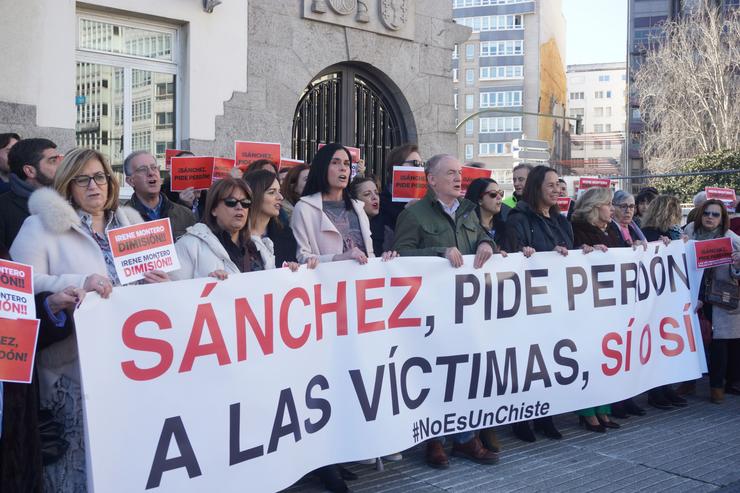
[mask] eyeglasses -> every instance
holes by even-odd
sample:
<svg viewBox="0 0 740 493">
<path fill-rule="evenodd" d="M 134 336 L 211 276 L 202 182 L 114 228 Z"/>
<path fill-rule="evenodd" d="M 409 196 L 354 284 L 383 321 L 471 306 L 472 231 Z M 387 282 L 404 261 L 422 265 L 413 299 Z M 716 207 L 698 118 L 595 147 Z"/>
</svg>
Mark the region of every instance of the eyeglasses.
<svg viewBox="0 0 740 493">
<path fill-rule="evenodd" d="M 486 192 L 484 195 L 487 195 L 489 198 L 494 199 L 499 196 L 503 198 L 504 194 L 505 193 L 501 190 L 497 191 Z"/>
<path fill-rule="evenodd" d="M 635 210 L 636 207 L 635 204 L 620 204 L 615 206 L 618 208 L 624 211 L 631 210 Z"/>
<path fill-rule="evenodd" d="M 132 172 L 136 174 L 147 175 L 151 172 L 154 173 L 158 173 L 160 168 L 157 164 L 152 164 L 147 166 L 148 165 L 141 166 L 137 168 Z"/>
<path fill-rule="evenodd" d="M 407 160 L 402 163 L 403 164 L 408 164 L 412 166 L 419 167 L 423 167 L 425 164 L 426 163 L 422 160 Z"/>
<path fill-rule="evenodd" d="M 235 208 L 239 204 L 242 208 L 247 209 L 251 206 L 251 200 L 247 199 L 238 200 L 234 198 L 229 197 L 224 199 L 223 200 L 224 205 L 230 208 Z"/>
<path fill-rule="evenodd" d="M 109 176 L 104 173 L 100 172 L 93 175 L 81 175 L 75 176 L 72 180 L 76 185 L 80 187 L 85 188 L 89 187 L 91 181 L 94 181 L 97 185 L 101 186 L 107 184 Z"/>
<path fill-rule="evenodd" d="M 704 217 L 710 217 L 717 218 L 721 217 L 721 212 L 708 211 L 704 211 L 703 214 Z"/>
</svg>

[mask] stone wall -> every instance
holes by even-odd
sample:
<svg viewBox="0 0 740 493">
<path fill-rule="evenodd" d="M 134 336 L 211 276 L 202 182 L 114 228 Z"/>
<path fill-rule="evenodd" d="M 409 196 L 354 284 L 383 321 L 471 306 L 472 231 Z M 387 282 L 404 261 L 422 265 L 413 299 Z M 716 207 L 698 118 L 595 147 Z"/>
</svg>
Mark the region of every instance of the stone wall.
<svg viewBox="0 0 740 493">
<path fill-rule="evenodd" d="M 293 115 L 298 101 L 304 89 L 322 70 L 339 63 L 365 63 L 386 76 L 404 97 L 411 115 L 404 115 L 411 134 L 415 133 L 423 154 L 427 157 L 440 152 L 457 154 L 457 141 L 454 128 L 455 114 L 452 101 L 451 55 L 454 44 L 468 38 L 470 30 L 452 22 L 451 2 L 447 0 L 421 0 L 416 2 L 414 41 L 409 41 L 365 31 L 302 18 L 303 5 L 300 0 L 249 0 L 248 33 L 247 93 L 235 92 L 230 100 L 224 103 L 224 114 L 216 117 L 216 138 L 214 142 L 190 140 L 189 147 L 196 153 L 230 155 L 233 151 L 233 140 L 279 141 L 285 148 L 290 149 Z"/>
<path fill-rule="evenodd" d="M 49 139 L 56 143 L 61 152 L 66 152 L 75 147 L 75 132 L 73 129 L 44 127 L 37 126 L 37 113 L 36 106 L 32 105 L 3 102 L 0 102 L 0 133 L 7 133 L 11 132 L 19 134 L 23 138 L 30 138 L 41 137 Z"/>
</svg>

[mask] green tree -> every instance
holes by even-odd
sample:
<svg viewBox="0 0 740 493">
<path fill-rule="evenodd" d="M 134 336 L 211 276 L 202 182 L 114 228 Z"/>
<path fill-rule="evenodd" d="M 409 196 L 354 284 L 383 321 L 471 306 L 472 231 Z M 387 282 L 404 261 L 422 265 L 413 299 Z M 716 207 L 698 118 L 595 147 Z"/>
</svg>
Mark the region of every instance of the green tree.
<svg viewBox="0 0 740 493">
<path fill-rule="evenodd" d="M 657 178 L 651 179 L 651 185 L 656 187 L 663 193 L 675 194 L 683 202 L 690 202 L 694 195 L 708 186 L 713 187 L 731 188 L 736 190 L 740 189 L 740 151 L 720 151 L 698 157 L 679 166 L 675 171 L 680 173 L 699 172 L 704 172 L 712 170 L 736 170 L 736 173 L 717 175 L 705 175 Z"/>
</svg>

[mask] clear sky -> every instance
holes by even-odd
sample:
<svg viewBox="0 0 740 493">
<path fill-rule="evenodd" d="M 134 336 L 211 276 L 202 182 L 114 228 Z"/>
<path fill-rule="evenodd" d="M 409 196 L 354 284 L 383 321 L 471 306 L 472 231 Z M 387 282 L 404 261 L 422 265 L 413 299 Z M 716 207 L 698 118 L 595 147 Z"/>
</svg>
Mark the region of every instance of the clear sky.
<svg viewBox="0 0 740 493">
<path fill-rule="evenodd" d="M 627 16 L 627 8 L 628 0 L 563 0 L 563 11 L 567 25 L 567 47 L 566 64 L 600 63 L 626 61 L 626 45 L 628 21 Z"/>
</svg>

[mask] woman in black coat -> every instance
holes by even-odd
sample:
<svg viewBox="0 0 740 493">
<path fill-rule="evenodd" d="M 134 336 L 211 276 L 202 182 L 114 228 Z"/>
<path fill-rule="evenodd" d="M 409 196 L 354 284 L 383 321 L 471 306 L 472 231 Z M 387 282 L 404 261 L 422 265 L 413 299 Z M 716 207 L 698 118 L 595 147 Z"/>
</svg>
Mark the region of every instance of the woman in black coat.
<svg viewBox="0 0 740 493">
<path fill-rule="evenodd" d="M 521 251 L 527 258 L 536 252 L 556 251 L 565 257 L 573 247 L 573 231 L 569 222 L 560 212 L 557 203 L 559 195 L 558 173 L 548 166 L 537 166 L 529 173 L 522 196 L 510 213 L 506 225 L 506 232 L 502 248 L 509 252 Z M 534 429 L 541 432 L 547 437 L 553 439 L 562 439 L 562 435 L 555 427 L 551 416 L 534 419 Z M 536 440 L 527 420 L 513 424 L 514 434 L 523 441 L 532 442 Z M 590 252 L 592 248 L 584 246 L 584 252 Z"/>
<path fill-rule="evenodd" d="M 28 384 L 7 382 L 3 384 L 2 433 L 0 440 L 0 491 L 5 492 L 41 493 L 43 489 L 43 465 L 53 462 L 64 454 L 68 444 L 61 437 L 62 424 L 52 421 L 47 413 L 40 412 L 38 376 L 34 365 L 32 382 Z M 41 293 L 35 296 L 35 302 L 40 323 L 37 347 L 38 352 L 70 336 L 73 332 L 74 321 L 70 311 L 85 297 L 83 290 L 71 286 L 58 293 Z M 0 251 L 0 258 L 8 259 L 7 251 Z"/>
</svg>

